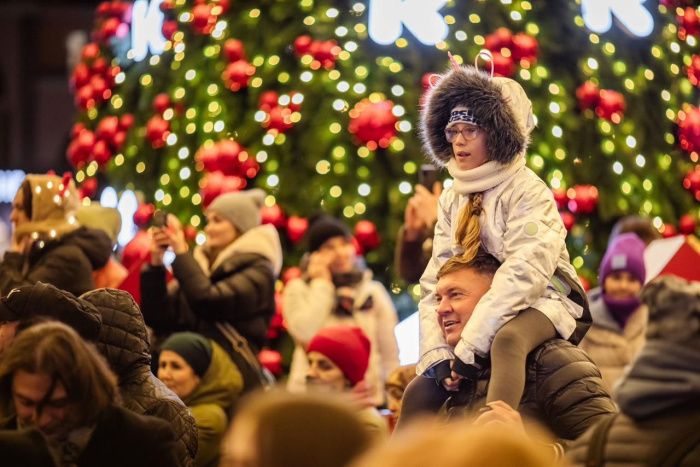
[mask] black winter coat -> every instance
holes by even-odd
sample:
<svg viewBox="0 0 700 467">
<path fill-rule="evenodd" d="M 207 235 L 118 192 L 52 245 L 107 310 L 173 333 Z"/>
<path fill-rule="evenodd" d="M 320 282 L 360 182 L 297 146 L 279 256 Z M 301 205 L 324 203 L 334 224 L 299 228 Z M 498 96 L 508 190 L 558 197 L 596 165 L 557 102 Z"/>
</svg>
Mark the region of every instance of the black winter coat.
<svg viewBox="0 0 700 467">
<path fill-rule="evenodd" d="M 262 255 L 251 253 L 237 254 L 225 259 L 208 277 L 190 253 L 178 255 L 171 266 L 178 281 L 167 288 L 165 268 L 149 266 L 141 273 L 142 309 L 146 322 L 160 338 L 175 332 L 188 330 L 199 333 L 214 340 L 226 350 L 243 374 L 246 391 L 257 380 L 239 354 L 216 326 L 216 322 L 226 322 L 235 328 L 248 341 L 254 353 L 264 344 L 269 323 L 275 309 L 274 290 L 276 275 L 271 261 Z"/>
<path fill-rule="evenodd" d="M 518 411 L 525 417 L 538 421 L 562 440 L 574 440 L 599 420 L 617 412 L 609 394 L 603 387 L 600 371 L 583 350 L 562 339 L 553 339 L 540 346 L 528 355 L 526 366 L 526 380 L 524 393 Z M 491 369 L 487 368 L 479 374 L 476 384 L 471 382 L 461 389 L 459 396 L 461 409 L 470 412 L 477 410 L 485 405 Z"/>
<path fill-rule="evenodd" d="M 100 230 L 81 227 L 65 235 L 59 239 L 43 243 L 37 242 L 27 257 L 15 252 L 6 252 L 0 267 L 0 295 L 6 295 L 15 287 L 34 284 L 39 281 L 50 284 L 78 296 L 94 288 L 93 271 L 101 268 L 108 262 L 112 249 L 112 243 L 106 233 Z"/>
<path fill-rule="evenodd" d="M 147 331 L 140 310 L 129 293 L 112 289 L 99 289 L 83 295 L 81 299 L 90 302 L 100 311 L 102 318 L 102 325 L 97 346 L 117 375 L 124 406 L 135 413 L 159 418 L 168 422 L 173 430 L 178 441 L 175 453 L 182 466 L 192 466 L 197 450 L 197 428 L 193 418 L 185 404 L 150 371 L 151 357 Z"/>
</svg>

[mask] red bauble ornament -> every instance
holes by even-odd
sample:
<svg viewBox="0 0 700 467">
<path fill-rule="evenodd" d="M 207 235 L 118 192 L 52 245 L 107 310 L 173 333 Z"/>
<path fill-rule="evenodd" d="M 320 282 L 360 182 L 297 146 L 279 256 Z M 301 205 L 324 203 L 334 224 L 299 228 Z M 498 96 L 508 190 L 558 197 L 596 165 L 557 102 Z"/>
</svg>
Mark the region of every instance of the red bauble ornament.
<svg viewBox="0 0 700 467">
<path fill-rule="evenodd" d="M 162 114 L 166 110 L 171 107 L 172 104 L 169 95 L 165 93 L 160 93 L 154 97 L 153 104 L 154 109 L 157 113 Z"/>
<path fill-rule="evenodd" d="M 217 143 L 218 150 L 217 169 L 226 175 L 241 175 L 241 159 L 248 158 L 247 152 L 245 150 L 238 142 L 226 139 Z"/>
<path fill-rule="evenodd" d="M 223 50 L 229 62 L 234 62 L 246 59 L 245 50 L 243 43 L 240 40 L 231 38 L 233 39 L 229 39 L 224 43 Z"/>
<path fill-rule="evenodd" d="M 277 106 L 279 98 L 279 94 L 275 91 L 269 90 L 271 91 L 266 91 L 261 94 L 259 100 L 259 109 L 268 112 L 273 108 Z"/>
<path fill-rule="evenodd" d="M 122 252 L 121 262 L 124 267 L 129 270 L 136 266 L 140 266 L 150 255 L 151 240 L 147 230 L 139 230 L 134 237 L 124 248 Z"/>
<path fill-rule="evenodd" d="M 117 132 L 112 140 L 112 144 L 113 144 L 115 150 L 117 150 L 121 149 L 123 145 L 126 140 L 126 132 L 123 130 L 121 130 Z"/>
<path fill-rule="evenodd" d="M 312 44 L 313 40 L 309 35 L 303 35 L 296 38 L 294 42 L 294 51 L 298 56 L 302 56 L 308 53 Z"/>
<path fill-rule="evenodd" d="M 248 156 L 243 162 L 241 166 L 241 172 L 243 176 L 250 179 L 254 178 L 258 174 L 260 167 L 256 160 L 252 157 Z"/>
<path fill-rule="evenodd" d="M 235 92 L 243 88 L 247 87 L 250 79 L 255 74 L 256 68 L 251 64 L 244 60 L 239 60 L 229 64 L 223 72 L 223 80 L 227 88 Z"/>
<path fill-rule="evenodd" d="M 206 174 L 203 180 L 200 193 L 203 199 L 203 204 L 205 208 L 218 196 L 224 193 L 240 191 L 246 187 L 247 183 L 245 180 L 237 176 L 226 176 L 222 173 L 217 171 Z"/>
<path fill-rule="evenodd" d="M 271 109 L 268 117 L 263 123 L 263 128 L 270 130 L 275 130 L 280 133 L 284 133 L 293 127 L 293 124 L 291 120 L 292 111 L 288 108 L 280 107 L 278 106 Z"/>
<path fill-rule="evenodd" d="M 512 56 L 507 57 L 499 53 L 492 53 L 492 60 L 493 66 L 495 76 L 510 77 L 514 76 L 515 70 L 515 63 Z"/>
<path fill-rule="evenodd" d="M 626 105 L 624 96 L 618 92 L 604 89 L 600 91 L 600 98 L 596 109 L 596 113 L 599 117 L 616 123 L 620 122 L 625 111 Z"/>
<path fill-rule="evenodd" d="M 282 365 L 282 359 L 281 355 L 278 351 L 266 349 L 262 349 L 258 354 L 258 360 L 261 365 L 269 371 L 275 376 L 281 376 L 283 372 Z"/>
<path fill-rule="evenodd" d="M 136 226 L 140 228 L 145 228 L 150 224 L 152 217 L 155 211 L 155 205 L 148 203 L 150 204 L 140 204 L 137 209 L 133 216 L 133 221 Z"/>
<path fill-rule="evenodd" d="M 427 91 L 437 84 L 437 81 L 439 81 L 440 77 L 437 73 L 425 73 L 421 79 L 421 84 L 423 91 Z"/>
<path fill-rule="evenodd" d="M 281 277 L 284 284 L 286 284 L 290 281 L 294 279 L 302 277 L 303 271 L 298 267 L 294 266 L 288 268 L 283 272 Z"/>
<path fill-rule="evenodd" d="M 333 68 L 338 56 L 342 50 L 334 40 L 329 40 L 325 41 L 313 41 L 310 47 L 309 52 L 324 68 L 329 69 Z"/>
<path fill-rule="evenodd" d="M 90 63 L 100 55 L 100 49 L 97 43 L 87 43 L 83 48 L 81 54 L 83 60 Z"/>
<path fill-rule="evenodd" d="M 573 187 L 573 198 L 572 195 L 572 190 L 569 191 L 569 196 L 570 200 L 568 204 L 568 209 L 574 213 L 589 214 L 595 211 L 598 201 L 598 191 L 596 187 L 591 185 L 577 185 Z"/>
<path fill-rule="evenodd" d="M 519 33 L 512 37 L 512 55 L 515 61 L 525 60 L 531 63 L 536 61 L 538 53 L 538 42 L 535 38 L 524 33 Z"/>
<path fill-rule="evenodd" d="M 173 0 L 162 0 L 162 1 L 159 7 L 162 12 L 166 14 L 174 10 L 175 4 Z"/>
<path fill-rule="evenodd" d="M 493 33 L 485 37 L 485 48 L 491 51 L 492 53 L 495 52 L 500 54 L 501 48 L 506 48 L 511 49 L 513 44 L 513 36 L 512 31 L 504 27 L 496 29 Z"/>
<path fill-rule="evenodd" d="M 380 244 L 380 237 L 378 233 L 376 225 L 372 222 L 367 220 L 361 220 L 355 225 L 354 232 L 354 236 L 362 248 L 366 252 L 376 249 Z"/>
<path fill-rule="evenodd" d="M 287 235 L 290 240 L 295 244 L 299 243 L 303 238 L 308 228 L 308 219 L 296 216 L 290 216 L 287 222 Z"/>
<path fill-rule="evenodd" d="M 688 106 L 683 112 L 679 112 L 678 125 L 678 133 L 680 145 L 683 150 L 689 153 L 700 150 L 700 109 L 693 106 Z"/>
<path fill-rule="evenodd" d="M 195 156 L 195 160 L 202 164 L 205 171 L 208 172 L 214 172 L 219 170 L 218 162 L 219 152 L 218 145 L 210 144 L 203 146 L 199 148 Z"/>
<path fill-rule="evenodd" d="M 82 110 L 88 110 L 96 105 L 93 88 L 89 85 L 85 85 L 78 89 L 75 96 L 75 102 L 78 107 Z"/>
<path fill-rule="evenodd" d="M 661 231 L 663 238 L 666 238 L 673 237 L 679 234 L 675 226 L 671 224 L 666 223 L 662 226 Z"/>
<path fill-rule="evenodd" d="M 104 58 L 100 57 L 93 61 L 91 68 L 90 66 L 90 71 L 95 74 L 105 74 L 108 68 L 108 66 L 107 62 Z"/>
<path fill-rule="evenodd" d="M 568 201 L 568 197 L 565 189 L 560 188 L 558 189 L 553 189 L 552 192 L 558 209 L 562 209 L 566 206 Z"/>
<path fill-rule="evenodd" d="M 683 187 L 687 190 L 693 193 L 700 191 L 700 166 L 696 166 L 694 170 L 689 171 L 686 175 L 683 181 Z"/>
<path fill-rule="evenodd" d="M 376 149 L 378 146 L 384 148 L 388 147 L 392 139 L 396 136 L 397 132 L 395 126 L 398 120 L 393 113 L 393 102 L 389 100 L 384 100 L 377 102 L 372 102 L 367 99 L 363 99 L 355 105 L 353 109 L 349 112 L 350 119 L 349 130 L 361 144 L 367 145 L 371 149 Z"/>
<path fill-rule="evenodd" d="M 587 292 L 589 291 L 591 287 L 590 283 L 586 278 L 582 276 L 578 276 L 580 282 L 585 292 Z"/>
<path fill-rule="evenodd" d="M 78 122 L 72 126 L 71 131 L 71 138 L 74 139 L 83 131 L 86 130 L 85 124 Z"/>
<path fill-rule="evenodd" d="M 102 140 L 98 140 L 95 144 L 92 152 L 91 159 L 98 163 L 98 165 L 102 166 L 106 164 L 111 159 L 112 155 L 111 151 L 106 141 Z"/>
<path fill-rule="evenodd" d="M 115 0 L 111 2 L 111 8 L 110 15 L 117 18 L 122 18 L 130 7 L 130 5 L 122 1 Z"/>
<path fill-rule="evenodd" d="M 560 215 L 563 223 L 567 231 L 570 231 L 571 229 L 575 224 L 576 220 L 575 216 L 571 213 L 567 211 L 560 211 Z"/>
<path fill-rule="evenodd" d="M 116 134 L 119 130 L 119 121 L 118 117 L 114 116 L 106 116 L 98 123 L 95 134 L 97 138 L 112 143 Z"/>
<path fill-rule="evenodd" d="M 86 64 L 81 62 L 74 68 L 72 78 L 72 82 L 73 86 L 77 89 L 85 85 L 89 82 L 92 73 L 90 69 Z"/>
<path fill-rule="evenodd" d="M 98 103 L 106 100 L 109 96 L 107 92 L 109 88 L 108 84 L 102 76 L 93 75 L 90 80 L 90 86 L 92 90 L 93 94 L 93 99 Z"/>
<path fill-rule="evenodd" d="M 172 40 L 173 36 L 178 30 L 178 22 L 174 20 L 167 20 L 163 22 L 161 30 L 163 37 L 167 40 Z"/>
<path fill-rule="evenodd" d="M 263 224 L 270 224 L 279 229 L 283 228 L 286 224 L 286 218 L 284 213 L 282 209 L 277 203 L 272 206 L 263 206 L 261 210 L 261 216 Z"/>
<path fill-rule="evenodd" d="M 681 233 L 687 235 L 694 234 L 696 229 L 696 221 L 694 217 L 689 214 L 684 214 L 679 220 L 678 228 Z"/>
<path fill-rule="evenodd" d="M 80 198 L 92 198 L 97 192 L 98 187 L 98 183 L 95 177 L 85 179 L 81 185 L 79 190 L 79 194 Z"/>
<path fill-rule="evenodd" d="M 700 55 L 693 55 L 691 59 L 691 63 L 686 69 L 686 73 L 689 80 L 695 87 L 700 87 Z"/>
<path fill-rule="evenodd" d="M 576 89 L 576 95 L 578 102 L 579 108 L 583 110 L 588 109 L 594 108 L 598 103 L 600 99 L 600 90 L 594 83 L 590 81 L 586 81 Z"/>
<path fill-rule="evenodd" d="M 80 168 L 86 164 L 88 159 L 89 153 L 85 154 L 81 149 L 77 140 L 72 140 L 67 149 L 67 157 L 69 161 L 73 167 Z"/>
<path fill-rule="evenodd" d="M 87 156 L 92 153 L 96 140 L 95 136 L 93 132 L 89 130 L 85 130 L 80 133 L 75 141 L 77 142 L 77 149 L 82 155 Z"/>
<path fill-rule="evenodd" d="M 126 130 L 130 129 L 133 125 L 135 120 L 133 114 L 127 114 L 129 113 L 122 115 L 119 120 L 119 126 L 122 130 Z"/>
<path fill-rule="evenodd" d="M 157 149 L 165 146 L 166 139 L 169 134 L 170 126 L 169 122 L 157 115 L 148 120 L 146 127 L 146 137 L 153 147 Z"/>
<path fill-rule="evenodd" d="M 99 36 L 102 42 L 104 43 L 108 42 L 111 38 L 115 36 L 120 25 L 121 25 L 121 21 L 117 18 L 113 17 L 105 20 L 100 27 Z"/>
<path fill-rule="evenodd" d="M 195 31 L 201 34 L 206 34 L 210 33 L 216 20 L 216 17 L 211 14 L 211 6 L 207 4 L 198 4 L 193 7 L 192 12 L 192 24 Z"/>
<path fill-rule="evenodd" d="M 680 39 L 684 40 L 688 35 L 697 36 L 700 32 L 700 19 L 695 8 L 691 7 L 686 7 L 681 15 L 676 16 L 679 26 L 678 35 Z"/>
</svg>

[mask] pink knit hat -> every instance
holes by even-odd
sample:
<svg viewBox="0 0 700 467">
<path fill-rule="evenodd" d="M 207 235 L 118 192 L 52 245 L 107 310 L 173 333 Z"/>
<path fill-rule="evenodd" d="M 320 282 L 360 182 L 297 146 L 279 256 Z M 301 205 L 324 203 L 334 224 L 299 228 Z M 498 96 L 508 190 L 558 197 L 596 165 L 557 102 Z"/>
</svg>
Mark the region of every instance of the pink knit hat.
<svg viewBox="0 0 700 467">
<path fill-rule="evenodd" d="M 318 352 L 324 355 L 340 368 L 346 378 L 354 385 L 363 380 L 368 367 L 371 347 L 370 341 L 359 327 L 351 326 L 334 326 L 320 330 L 312 339 L 307 348 L 307 353 Z"/>
</svg>

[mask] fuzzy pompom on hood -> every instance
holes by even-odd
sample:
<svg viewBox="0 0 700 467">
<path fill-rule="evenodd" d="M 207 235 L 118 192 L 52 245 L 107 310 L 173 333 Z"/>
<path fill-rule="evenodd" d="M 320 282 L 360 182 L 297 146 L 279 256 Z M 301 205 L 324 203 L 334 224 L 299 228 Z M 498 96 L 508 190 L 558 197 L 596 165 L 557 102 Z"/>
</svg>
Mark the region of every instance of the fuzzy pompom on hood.
<svg viewBox="0 0 700 467">
<path fill-rule="evenodd" d="M 453 156 L 452 146 L 446 139 L 444 131 L 450 117 L 451 112 L 456 106 L 465 107 L 471 111 L 488 136 L 486 144 L 489 160 L 506 165 L 513 161 L 519 154 L 523 154 L 527 148 L 530 133 L 534 127 L 534 117 L 532 113 L 532 104 L 520 84 L 509 78 L 491 77 L 486 73 L 471 66 L 462 66 L 451 69 L 440 78 L 436 85 L 428 91 L 421 114 L 421 136 L 426 151 L 437 165 L 444 166 Z"/>
</svg>

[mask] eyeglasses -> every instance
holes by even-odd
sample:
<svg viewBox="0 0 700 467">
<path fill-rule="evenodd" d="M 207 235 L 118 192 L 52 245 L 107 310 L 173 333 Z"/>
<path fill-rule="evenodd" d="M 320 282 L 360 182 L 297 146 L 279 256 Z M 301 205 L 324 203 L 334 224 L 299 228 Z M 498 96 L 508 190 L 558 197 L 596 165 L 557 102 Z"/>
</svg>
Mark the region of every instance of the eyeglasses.
<svg viewBox="0 0 700 467">
<path fill-rule="evenodd" d="M 453 127 L 445 130 L 445 135 L 448 142 L 452 143 L 456 140 L 458 135 L 461 134 L 463 138 L 467 141 L 473 140 L 478 136 L 480 129 L 477 125 L 468 125 L 459 130 Z"/>
</svg>

